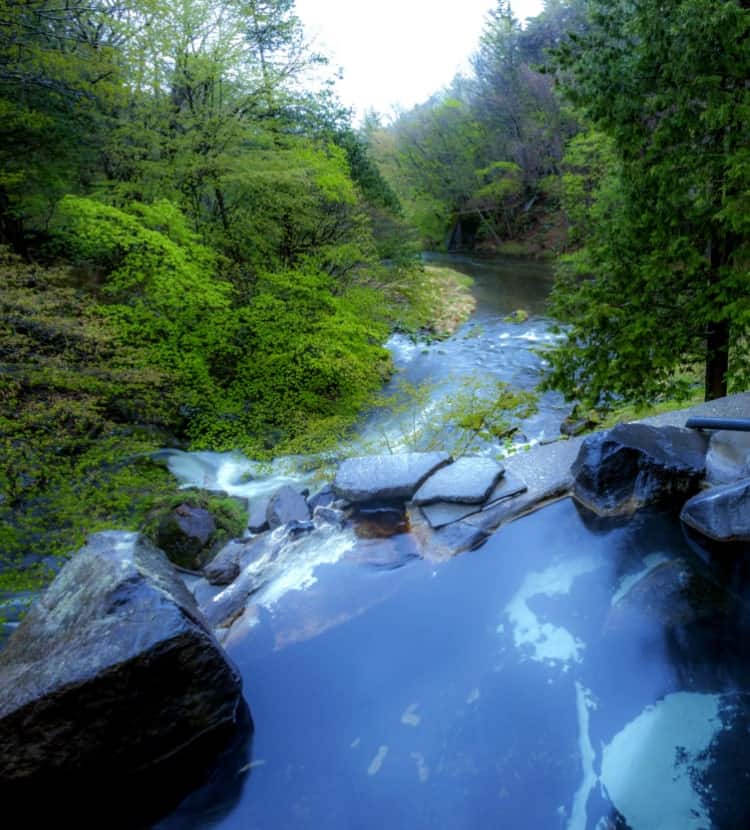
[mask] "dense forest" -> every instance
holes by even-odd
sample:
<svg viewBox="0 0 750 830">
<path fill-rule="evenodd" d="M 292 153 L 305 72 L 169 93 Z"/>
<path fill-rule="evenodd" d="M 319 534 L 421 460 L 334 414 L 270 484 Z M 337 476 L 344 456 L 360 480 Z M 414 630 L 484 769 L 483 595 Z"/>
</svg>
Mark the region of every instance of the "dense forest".
<svg viewBox="0 0 750 830">
<path fill-rule="evenodd" d="M 0 332 L 2 549 L 19 553 L 40 538 L 35 530 L 54 520 L 57 537 L 43 536 L 52 551 L 69 543 L 69 529 L 138 512 L 166 482 L 166 474 L 143 461 L 124 466 L 123 460 L 165 445 L 242 449 L 259 457 L 328 443 L 350 424 L 389 372 L 389 355 L 382 345 L 391 326 L 414 327 L 420 272 L 398 202 L 336 98 L 324 59 L 307 46 L 292 0 L 74 2 L 0 2 Z"/>
<path fill-rule="evenodd" d="M 546 384 L 588 408 L 683 399 L 701 386 L 709 398 L 747 387 L 748 251 L 750 212 L 750 4 L 743 0 L 547 0 L 543 12 L 521 25 L 505 0 L 490 12 L 470 70 L 428 101 L 388 123 L 372 112 L 359 127 L 338 101 L 326 59 L 308 46 L 292 0 L 0 0 L 0 495 L 0 549 L 14 560 L 41 542 L 51 554 L 70 548 L 74 537 L 108 522 L 128 523 L 169 486 L 166 473 L 146 456 L 161 445 L 243 450 L 257 458 L 329 446 L 348 429 L 391 371 L 384 340 L 392 329 L 414 330 L 429 322 L 419 248 L 464 248 L 558 258 L 551 312 L 565 338 L 550 360 Z"/>
<path fill-rule="evenodd" d="M 384 174 L 427 246 L 478 246 L 490 251 L 556 256 L 558 279 L 551 306 L 552 316 L 565 323 L 566 342 L 550 358 L 552 369 L 544 384 L 586 405 L 603 409 L 629 400 L 643 405 L 665 399 L 685 399 L 700 385 L 709 399 L 749 386 L 747 359 L 750 149 L 750 4 L 741 0 L 685 0 L 664 4 L 640 0 L 547 0 L 543 13 L 521 25 L 507 0 L 501 0 L 488 17 L 470 73 L 384 129 L 373 117 L 365 127 Z"/>
</svg>

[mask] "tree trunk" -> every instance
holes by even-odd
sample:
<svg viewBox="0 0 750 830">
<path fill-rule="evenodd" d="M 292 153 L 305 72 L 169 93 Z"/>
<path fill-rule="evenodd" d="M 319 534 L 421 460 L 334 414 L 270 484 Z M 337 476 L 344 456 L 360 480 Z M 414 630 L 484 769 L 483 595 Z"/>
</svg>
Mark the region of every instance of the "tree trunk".
<svg viewBox="0 0 750 830">
<path fill-rule="evenodd" d="M 729 348 L 730 326 L 727 320 L 715 322 L 709 322 L 706 328 L 706 360 L 705 383 L 705 401 L 727 396 L 727 376 L 729 364 Z M 719 272 L 724 259 L 725 253 L 722 246 L 715 240 L 710 240 L 708 254 L 710 264 L 709 282 L 712 288 L 720 282 Z"/>
<path fill-rule="evenodd" d="M 729 323 L 725 321 L 717 323 L 711 323 L 707 328 L 706 368 L 705 377 L 705 400 L 707 401 L 726 396 L 727 392 L 727 376 L 729 360 L 728 352 L 729 342 Z"/>
</svg>

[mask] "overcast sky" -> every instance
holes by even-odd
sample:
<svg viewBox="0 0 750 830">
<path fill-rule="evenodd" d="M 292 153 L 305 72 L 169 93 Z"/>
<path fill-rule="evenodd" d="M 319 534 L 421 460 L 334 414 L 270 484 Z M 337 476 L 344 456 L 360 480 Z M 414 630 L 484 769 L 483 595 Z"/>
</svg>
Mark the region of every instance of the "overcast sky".
<svg viewBox="0 0 750 830">
<path fill-rule="evenodd" d="M 331 57 L 332 65 L 343 69 L 344 77 L 338 86 L 339 94 L 345 104 L 354 108 L 360 115 L 370 107 L 389 116 L 396 107 L 408 108 L 427 99 L 431 94 L 448 84 L 459 70 L 466 68 L 468 56 L 475 50 L 486 13 L 497 4 L 492 0 L 338 0 L 296 0 L 297 12 L 317 47 Z M 539 12 L 544 0 L 511 0 L 515 13 L 522 20 Z"/>
</svg>

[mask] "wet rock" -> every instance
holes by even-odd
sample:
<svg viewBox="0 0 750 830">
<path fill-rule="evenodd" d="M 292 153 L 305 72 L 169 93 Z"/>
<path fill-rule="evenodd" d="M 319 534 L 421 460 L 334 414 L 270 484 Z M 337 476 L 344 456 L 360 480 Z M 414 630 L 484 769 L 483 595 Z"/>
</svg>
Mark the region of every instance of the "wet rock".
<svg viewBox="0 0 750 830">
<path fill-rule="evenodd" d="M 285 485 L 276 492 L 270 499 L 267 507 L 266 516 L 269 526 L 272 530 L 276 528 L 294 521 L 306 522 L 310 520 L 310 510 L 304 497 L 291 486 Z"/>
<path fill-rule="evenodd" d="M 431 527 L 436 529 L 460 520 L 477 515 L 482 511 L 493 507 L 500 502 L 522 494 L 527 490 L 526 484 L 518 478 L 509 474 L 505 474 L 495 487 L 485 502 L 480 505 L 470 505 L 442 502 L 426 505 L 421 508 Z"/>
<path fill-rule="evenodd" d="M 450 463 L 451 459 L 447 453 L 439 452 L 430 453 L 411 453 L 361 457 L 346 460 L 339 466 L 333 486 L 338 495 L 354 503 L 361 503 L 377 501 L 408 501 L 428 477 L 443 466 Z"/>
<path fill-rule="evenodd" d="M 234 540 L 230 542 L 204 567 L 203 572 L 208 582 L 213 585 L 228 585 L 238 577 L 242 569 L 263 554 L 267 541 L 265 537 L 259 536 L 250 539 Z"/>
<path fill-rule="evenodd" d="M 230 585 L 201 605 L 200 609 L 213 629 L 230 627 L 234 621 L 243 614 L 249 597 L 267 583 L 269 577 L 261 570 L 248 568 Z"/>
<path fill-rule="evenodd" d="M 173 762 L 230 735 L 243 707 L 240 676 L 224 655 L 199 612 L 194 599 L 163 553 L 137 533 L 107 532 L 94 535 L 60 573 L 11 638 L 0 656 L 0 791 L 6 808 L 10 799 L 22 801 L 24 815 L 40 793 L 54 800 L 53 792 L 87 807 L 107 788 L 123 793 L 139 779 L 138 791 L 159 780 L 162 765 Z"/>
<path fill-rule="evenodd" d="M 253 533 L 261 533 L 269 529 L 267 514 L 269 506 L 270 498 L 258 498 L 251 503 L 248 524 L 248 530 Z"/>
<path fill-rule="evenodd" d="M 240 574 L 233 582 L 200 606 L 201 611 L 213 628 L 227 628 L 244 613 L 250 597 L 267 584 L 273 574 L 280 549 L 283 545 L 284 537 L 274 538 L 277 534 L 267 534 L 258 540 L 258 544 L 250 547 L 240 559 Z"/>
<path fill-rule="evenodd" d="M 573 495 L 584 505 L 600 515 L 615 515 L 628 514 L 648 505 L 680 502 L 697 491 L 705 472 L 705 461 L 707 442 L 704 436 L 691 430 L 669 427 L 658 428 L 642 424 L 621 424 L 608 432 L 595 435 L 585 440 L 571 469 L 574 478 Z"/>
<path fill-rule="evenodd" d="M 486 501 L 504 472 L 504 468 L 494 460 L 484 457 L 462 457 L 452 464 L 443 467 L 429 477 L 414 495 L 413 502 L 420 506 L 442 501 L 455 503 L 475 505 Z"/>
<path fill-rule="evenodd" d="M 317 507 L 331 507 L 336 500 L 337 497 L 332 485 L 328 484 L 319 491 L 319 492 L 308 498 L 308 506 L 313 513 Z"/>
<path fill-rule="evenodd" d="M 214 597 L 220 593 L 224 586 L 210 584 L 206 579 L 197 579 L 190 589 L 199 607 L 199 609 L 210 602 Z"/>
<path fill-rule="evenodd" d="M 750 433 L 730 431 L 717 431 L 711 435 L 706 461 L 706 480 L 713 484 L 724 484 L 734 482 L 750 476 Z"/>
<path fill-rule="evenodd" d="M 311 521 L 301 521 L 295 520 L 288 523 L 284 528 L 285 536 L 288 541 L 293 541 L 301 537 L 310 533 L 315 530 L 315 524 Z"/>
<path fill-rule="evenodd" d="M 174 562 L 188 568 L 199 567 L 201 558 L 208 555 L 207 547 L 216 529 L 216 523 L 211 513 L 207 509 L 183 502 L 163 517 L 157 528 L 155 541 L 158 546 L 168 552 L 170 559 Z"/>
<path fill-rule="evenodd" d="M 371 509 L 360 509 L 353 517 L 354 530 L 357 537 L 361 539 L 387 539 L 407 532 L 409 528 L 405 513 L 403 509 L 391 507 L 378 507 Z"/>
<path fill-rule="evenodd" d="M 319 505 L 314 508 L 313 515 L 313 521 L 317 524 L 327 524 L 339 527 L 343 527 L 346 521 L 345 514 L 340 510 L 327 506 Z"/>
<path fill-rule="evenodd" d="M 750 477 L 732 484 L 716 486 L 693 497 L 684 505 L 680 518 L 687 525 L 709 539 L 721 542 L 750 542 Z"/>
<path fill-rule="evenodd" d="M 239 557 L 241 543 L 233 541 L 227 545 L 204 567 L 203 572 L 207 581 L 212 585 L 220 586 L 230 584 L 240 574 Z"/>
<path fill-rule="evenodd" d="M 480 527 L 473 526 L 463 521 L 459 521 L 436 530 L 432 529 L 424 517 L 420 507 L 409 508 L 408 514 L 411 532 L 416 542 L 418 553 L 425 559 L 439 561 L 451 558 L 461 553 L 476 549 L 489 537 L 490 533 Z"/>
</svg>

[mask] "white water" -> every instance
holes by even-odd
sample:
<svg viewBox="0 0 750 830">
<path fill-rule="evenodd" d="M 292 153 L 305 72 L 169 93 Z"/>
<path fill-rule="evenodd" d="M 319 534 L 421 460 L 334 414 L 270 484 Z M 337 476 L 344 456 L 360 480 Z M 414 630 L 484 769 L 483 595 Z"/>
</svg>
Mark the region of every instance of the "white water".
<svg viewBox="0 0 750 830">
<path fill-rule="evenodd" d="M 705 830 L 712 825 L 705 804 L 696 788 L 697 776 L 709 768 L 712 760 L 708 751 L 713 740 L 723 728 L 719 713 L 720 695 L 681 692 L 672 694 L 645 710 L 619 732 L 603 750 L 601 780 L 612 802 L 622 814 L 633 830 Z"/>
</svg>

